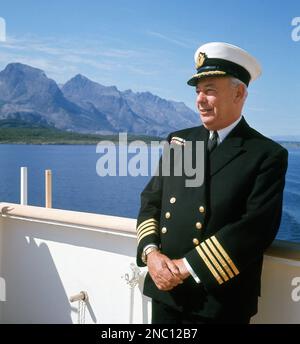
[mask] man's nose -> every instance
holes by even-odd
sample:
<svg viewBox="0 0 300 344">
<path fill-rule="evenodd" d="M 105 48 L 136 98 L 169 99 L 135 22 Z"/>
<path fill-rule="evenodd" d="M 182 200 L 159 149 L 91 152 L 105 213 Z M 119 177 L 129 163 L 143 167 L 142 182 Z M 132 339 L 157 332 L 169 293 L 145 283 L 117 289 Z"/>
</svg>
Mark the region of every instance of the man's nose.
<svg viewBox="0 0 300 344">
<path fill-rule="evenodd" d="M 197 96 L 197 102 L 200 103 L 205 103 L 207 99 L 205 93 L 203 92 L 199 92 Z"/>
</svg>

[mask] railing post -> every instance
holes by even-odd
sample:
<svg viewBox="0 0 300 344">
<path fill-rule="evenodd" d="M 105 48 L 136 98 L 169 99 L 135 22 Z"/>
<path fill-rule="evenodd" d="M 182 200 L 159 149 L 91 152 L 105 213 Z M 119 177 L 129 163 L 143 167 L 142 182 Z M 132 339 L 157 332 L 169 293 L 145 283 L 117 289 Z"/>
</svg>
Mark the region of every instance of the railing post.
<svg viewBox="0 0 300 344">
<path fill-rule="evenodd" d="M 45 207 L 48 208 L 52 208 L 52 174 L 51 170 L 45 170 Z"/>
<path fill-rule="evenodd" d="M 28 199 L 27 194 L 28 190 L 27 185 L 27 167 L 21 167 L 20 190 L 20 204 L 23 205 L 27 205 L 28 203 Z"/>
</svg>

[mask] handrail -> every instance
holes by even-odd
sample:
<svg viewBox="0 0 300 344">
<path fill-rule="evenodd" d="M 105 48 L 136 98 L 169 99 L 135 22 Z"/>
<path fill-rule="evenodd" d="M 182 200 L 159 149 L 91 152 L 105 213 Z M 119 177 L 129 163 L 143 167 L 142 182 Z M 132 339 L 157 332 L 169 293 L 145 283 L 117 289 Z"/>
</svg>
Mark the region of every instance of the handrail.
<svg viewBox="0 0 300 344">
<path fill-rule="evenodd" d="M 106 215 L 74 211 L 50 208 L 16 204 L 12 203 L 0 202 L 0 215 L 3 217 L 17 218 L 26 220 L 26 219 L 59 223 L 88 227 L 98 228 L 133 234 L 136 234 L 136 220 L 129 218 Z"/>
<path fill-rule="evenodd" d="M 33 206 L 23 205 L 11 203 L 0 202 L 0 215 L 4 217 L 8 217 L 41 221 L 46 221 L 58 223 L 58 222 L 80 226 L 99 228 L 133 234 L 135 235 L 136 231 L 136 219 L 121 217 L 74 211 Z M 300 261 L 300 243 L 278 240 L 274 240 L 270 248 L 264 253 L 268 256 L 299 261 Z"/>
<path fill-rule="evenodd" d="M 274 240 L 270 248 L 266 251 L 266 255 L 274 257 L 292 260 L 300 261 L 300 243 L 288 241 L 278 240 Z"/>
</svg>

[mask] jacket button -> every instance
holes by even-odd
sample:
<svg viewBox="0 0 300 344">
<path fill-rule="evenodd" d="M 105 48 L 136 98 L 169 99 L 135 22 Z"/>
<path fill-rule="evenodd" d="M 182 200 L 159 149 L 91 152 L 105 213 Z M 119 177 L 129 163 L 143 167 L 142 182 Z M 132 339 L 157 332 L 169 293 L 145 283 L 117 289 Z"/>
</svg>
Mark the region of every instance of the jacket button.
<svg viewBox="0 0 300 344">
<path fill-rule="evenodd" d="M 196 222 L 196 224 L 195 225 L 197 229 L 202 229 L 202 226 L 201 222 Z"/>
<path fill-rule="evenodd" d="M 168 219 L 171 217 L 171 213 L 170 212 L 166 212 L 165 214 L 165 218 Z"/>
<path fill-rule="evenodd" d="M 166 227 L 162 227 L 161 231 L 163 234 L 167 233 L 167 228 Z"/>
<path fill-rule="evenodd" d="M 193 243 L 195 246 L 199 245 L 199 240 L 196 238 L 193 239 Z"/>
<path fill-rule="evenodd" d="M 199 209 L 200 213 L 204 213 L 205 212 L 205 208 L 202 206 L 200 206 Z"/>
<path fill-rule="evenodd" d="M 176 202 L 176 198 L 175 197 L 171 197 L 170 200 L 171 205 L 172 204 Z"/>
</svg>

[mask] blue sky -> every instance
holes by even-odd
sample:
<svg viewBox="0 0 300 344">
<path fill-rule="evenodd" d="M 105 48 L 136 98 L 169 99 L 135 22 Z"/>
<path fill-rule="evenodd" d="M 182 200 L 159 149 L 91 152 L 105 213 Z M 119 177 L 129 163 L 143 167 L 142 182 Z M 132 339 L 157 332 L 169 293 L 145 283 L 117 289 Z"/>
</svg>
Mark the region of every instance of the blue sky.
<svg viewBox="0 0 300 344">
<path fill-rule="evenodd" d="M 184 102 L 194 110 L 195 89 L 186 84 L 187 79 L 194 73 L 193 55 L 198 46 L 210 41 L 223 41 L 238 45 L 252 53 L 260 62 L 263 68 L 262 77 L 250 85 L 247 103 L 244 109 L 244 114 L 250 124 L 268 136 L 281 135 L 300 135 L 300 41 L 292 40 L 292 31 L 298 28 L 300 38 L 300 22 L 295 26 L 291 25 L 293 18 L 300 17 L 300 5 L 298 1 L 262 0 L 245 1 L 237 0 L 191 1 L 123 0 L 53 0 L 49 2 L 34 0 L 1 0 L 0 17 L 4 18 L 6 23 L 6 42 L 0 42 L 0 67 L 1 71 L 9 62 L 21 62 L 43 69 L 47 75 L 62 84 L 76 74 L 80 73 L 104 85 L 116 85 L 120 90 L 149 91 L 164 98 Z"/>
</svg>

